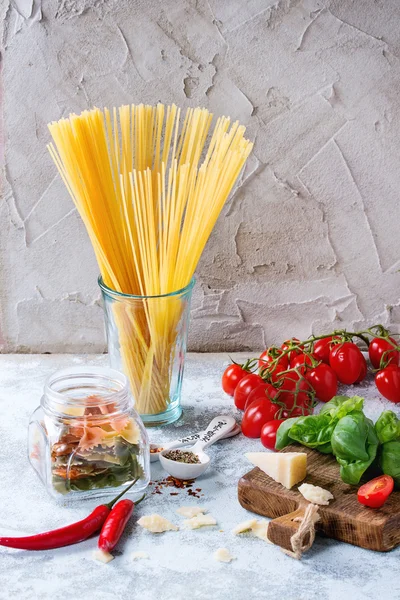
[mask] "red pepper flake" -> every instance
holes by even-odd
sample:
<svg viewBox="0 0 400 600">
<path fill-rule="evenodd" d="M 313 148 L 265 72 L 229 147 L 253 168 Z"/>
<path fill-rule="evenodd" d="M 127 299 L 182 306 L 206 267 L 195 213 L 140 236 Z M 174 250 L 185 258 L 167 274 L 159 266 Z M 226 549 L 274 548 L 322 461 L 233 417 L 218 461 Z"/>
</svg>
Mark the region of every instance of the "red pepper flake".
<svg viewBox="0 0 400 600">
<path fill-rule="evenodd" d="M 179 495 L 178 492 L 171 492 L 170 494 L 171 496 L 175 496 Z"/>
</svg>

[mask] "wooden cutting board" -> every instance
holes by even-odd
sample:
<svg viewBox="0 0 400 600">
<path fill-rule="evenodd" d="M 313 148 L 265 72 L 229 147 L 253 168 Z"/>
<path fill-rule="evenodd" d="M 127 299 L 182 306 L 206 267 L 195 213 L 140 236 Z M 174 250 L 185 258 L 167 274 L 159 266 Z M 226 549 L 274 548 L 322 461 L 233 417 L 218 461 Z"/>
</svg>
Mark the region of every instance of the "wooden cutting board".
<svg viewBox="0 0 400 600">
<path fill-rule="evenodd" d="M 285 448 L 282 452 L 307 452 L 307 476 L 304 482 L 319 486 L 330 491 L 334 497 L 329 506 L 320 506 L 319 512 L 321 519 L 315 527 L 327 536 L 365 548 L 378 551 L 388 551 L 400 544 L 400 491 L 394 491 L 381 509 L 372 509 L 362 506 L 357 499 L 357 486 L 346 485 L 340 478 L 338 465 L 333 455 L 325 455 L 302 446 L 294 445 Z M 239 480 L 238 495 L 240 504 L 249 511 L 274 519 L 269 525 L 268 536 L 271 541 L 287 549 L 291 549 L 290 537 L 296 532 L 299 525 L 294 519 L 304 514 L 304 509 L 308 503 L 297 490 L 297 484 L 290 491 L 273 480 L 258 468 L 254 468 Z"/>
</svg>

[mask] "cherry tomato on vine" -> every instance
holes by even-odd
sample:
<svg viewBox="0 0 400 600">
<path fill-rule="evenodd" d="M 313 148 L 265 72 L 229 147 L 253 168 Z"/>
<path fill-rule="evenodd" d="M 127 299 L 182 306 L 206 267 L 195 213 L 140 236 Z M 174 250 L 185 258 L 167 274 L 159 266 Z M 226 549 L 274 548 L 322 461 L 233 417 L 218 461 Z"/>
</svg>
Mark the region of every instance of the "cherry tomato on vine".
<svg viewBox="0 0 400 600">
<path fill-rule="evenodd" d="M 245 411 L 251 403 L 255 400 L 262 399 L 271 400 L 277 395 L 278 391 L 274 386 L 266 382 L 261 384 L 257 387 L 251 391 L 247 398 L 244 408 Z"/>
<path fill-rule="evenodd" d="M 310 356 L 305 354 L 301 354 L 297 356 L 296 356 L 292 359 L 291 364 L 290 363 L 291 368 L 296 368 L 303 374 L 307 371 L 306 365 L 312 366 L 312 360 Z"/>
<path fill-rule="evenodd" d="M 243 410 L 247 399 L 250 393 L 257 387 L 264 382 L 262 378 L 258 375 L 254 373 L 250 373 L 241 379 L 237 385 L 234 391 L 234 401 L 235 405 L 238 409 Z"/>
<path fill-rule="evenodd" d="M 250 373 L 240 365 L 233 363 L 228 366 L 225 370 L 222 377 L 222 387 L 225 392 L 230 395 L 233 396 L 236 387 L 241 379 Z"/>
<path fill-rule="evenodd" d="M 332 348 L 332 340 L 338 340 L 341 338 L 330 336 L 327 337 L 319 340 L 317 340 L 314 344 L 313 350 L 313 354 L 315 358 L 329 365 L 329 360 L 330 352 Z"/>
<path fill-rule="evenodd" d="M 242 432 L 246 437 L 255 438 L 259 438 L 261 435 L 261 429 L 265 423 L 274 419 L 274 416 L 277 411 L 278 407 L 269 400 L 265 398 L 266 399 L 259 399 L 252 402 L 246 410 L 243 417 L 241 426 Z"/>
<path fill-rule="evenodd" d="M 289 340 L 284 341 L 282 345 L 281 344 L 281 349 L 284 351 L 288 350 L 291 345 L 296 344 L 294 345 L 300 344 L 300 340 L 297 338 L 292 338 Z M 290 351 L 287 355 L 289 363 L 291 363 L 292 359 L 296 356 L 302 354 L 302 350 L 300 349 L 295 349 Z"/>
<path fill-rule="evenodd" d="M 367 374 L 367 363 L 363 355 L 363 362 L 361 370 L 359 375 L 355 383 L 361 383 L 365 378 Z"/>
<path fill-rule="evenodd" d="M 261 430 L 261 442 L 263 446 L 271 450 L 275 450 L 276 440 L 277 431 L 280 425 L 285 419 L 275 419 L 270 421 L 269 421 L 264 424 Z"/>
<path fill-rule="evenodd" d="M 337 380 L 337 376 L 334 370 L 329 365 L 322 363 L 312 369 L 307 371 L 305 375 L 315 392 L 318 399 L 323 402 L 327 402 L 333 398 L 337 393 L 337 389 L 338 385 Z"/>
<path fill-rule="evenodd" d="M 392 402 L 396 403 L 400 403 L 400 368 L 395 365 L 389 365 L 377 373 L 375 380 L 376 385 L 379 391 L 384 397 Z"/>
<path fill-rule="evenodd" d="M 332 367 L 341 383 L 349 385 L 355 383 L 360 375 L 362 369 L 364 357 L 358 347 L 353 342 L 346 342 L 334 346 L 330 352 L 330 366 Z"/>
<path fill-rule="evenodd" d="M 360 487 L 357 494 L 358 501 L 364 505 L 373 508 L 380 508 L 386 501 L 392 492 L 394 487 L 394 481 L 392 477 L 388 475 L 382 475 L 371 480 Z"/>
<path fill-rule="evenodd" d="M 281 349 L 273 348 L 267 348 L 260 356 L 258 364 L 260 369 L 268 368 L 271 363 L 277 358 L 278 358 L 276 365 L 280 365 L 287 369 L 289 364 L 289 360 L 287 355 L 281 356 L 279 355 L 283 352 Z"/>
<path fill-rule="evenodd" d="M 278 379 L 278 383 L 282 382 L 279 388 L 279 396 L 277 396 L 277 401 L 283 403 L 288 410 L 287 416 L 298 416 L 295 414 L 291 414 L 290 411 L 298 408 L 301 410 L 300 414 L 310 414 L 313 412 L 312 403 L 312 388 L 307 380 L 293 371 L 283 375 Z"/>
<path fill-rule="evenodd" d="M 388 340 L 379 338 L 374 338 L 370 343 L 368 351 L 370 360 L 374 368 L 379 369 L 381 365 L 380 366 L 382 355 L 385 366 L 393 364 L 398 366 L 400 361 L 400 352 L 394 349 L 390 341 L 397 345 L 397 342 L 391 337 L 389 337 Z"/>
</svg>

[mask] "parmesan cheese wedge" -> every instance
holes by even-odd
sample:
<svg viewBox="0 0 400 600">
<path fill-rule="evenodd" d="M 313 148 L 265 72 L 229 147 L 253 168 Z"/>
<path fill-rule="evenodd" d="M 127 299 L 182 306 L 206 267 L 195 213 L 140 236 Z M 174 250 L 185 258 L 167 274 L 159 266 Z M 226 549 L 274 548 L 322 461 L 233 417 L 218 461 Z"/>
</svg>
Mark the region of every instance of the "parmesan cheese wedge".
<svg viewBox="0 0 400 600">
<path fill-rule="evenodd" d="M 245 453 L 246 458 L 253 464 L 259 468 L 270 477 L 284 486 L 289 489 L 306 477 L 307 455 L 304 453 L 283 453 L 261 452 Z"/>
<path fill-rule="evenodd" d="M 153 514 L 151 515 L 146 515 L 141 517 L 137 522 L 140 526 L 152 533 L 161 533 L 167 531 L 176 531 L 180 528 L 170 522 L 166 519 L 157 514 Z"/>
</svg>

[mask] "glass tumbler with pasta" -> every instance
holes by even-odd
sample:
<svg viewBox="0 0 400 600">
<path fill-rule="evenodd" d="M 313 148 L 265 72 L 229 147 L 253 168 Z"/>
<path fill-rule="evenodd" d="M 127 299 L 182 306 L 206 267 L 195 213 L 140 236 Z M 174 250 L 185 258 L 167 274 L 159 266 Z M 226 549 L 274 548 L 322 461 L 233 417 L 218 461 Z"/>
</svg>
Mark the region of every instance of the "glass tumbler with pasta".
<svg viewBox="0 0 400 600">
<path fill-rule="evenodd" d="M 212 129 L 212 114 L 201 108 L 189 108 L 183 117 L 177 106 L 133 104 L 110 110 L 95 109 L 48 124 L 53 140 L 48 148 L 87 229 L 101 272 L 100 284 L 105 305 L 109 352 L 112 365 L 122 368 L 128 377 L 138 410 L 147 425 L 170 423 L 178 418 L 181 412 L 179 402 L 193 277 L 204 247 L 252 148 L 252 143 L 243 136 L 246 128 L 226 117 L 219 117 Z"/>
</svg>

